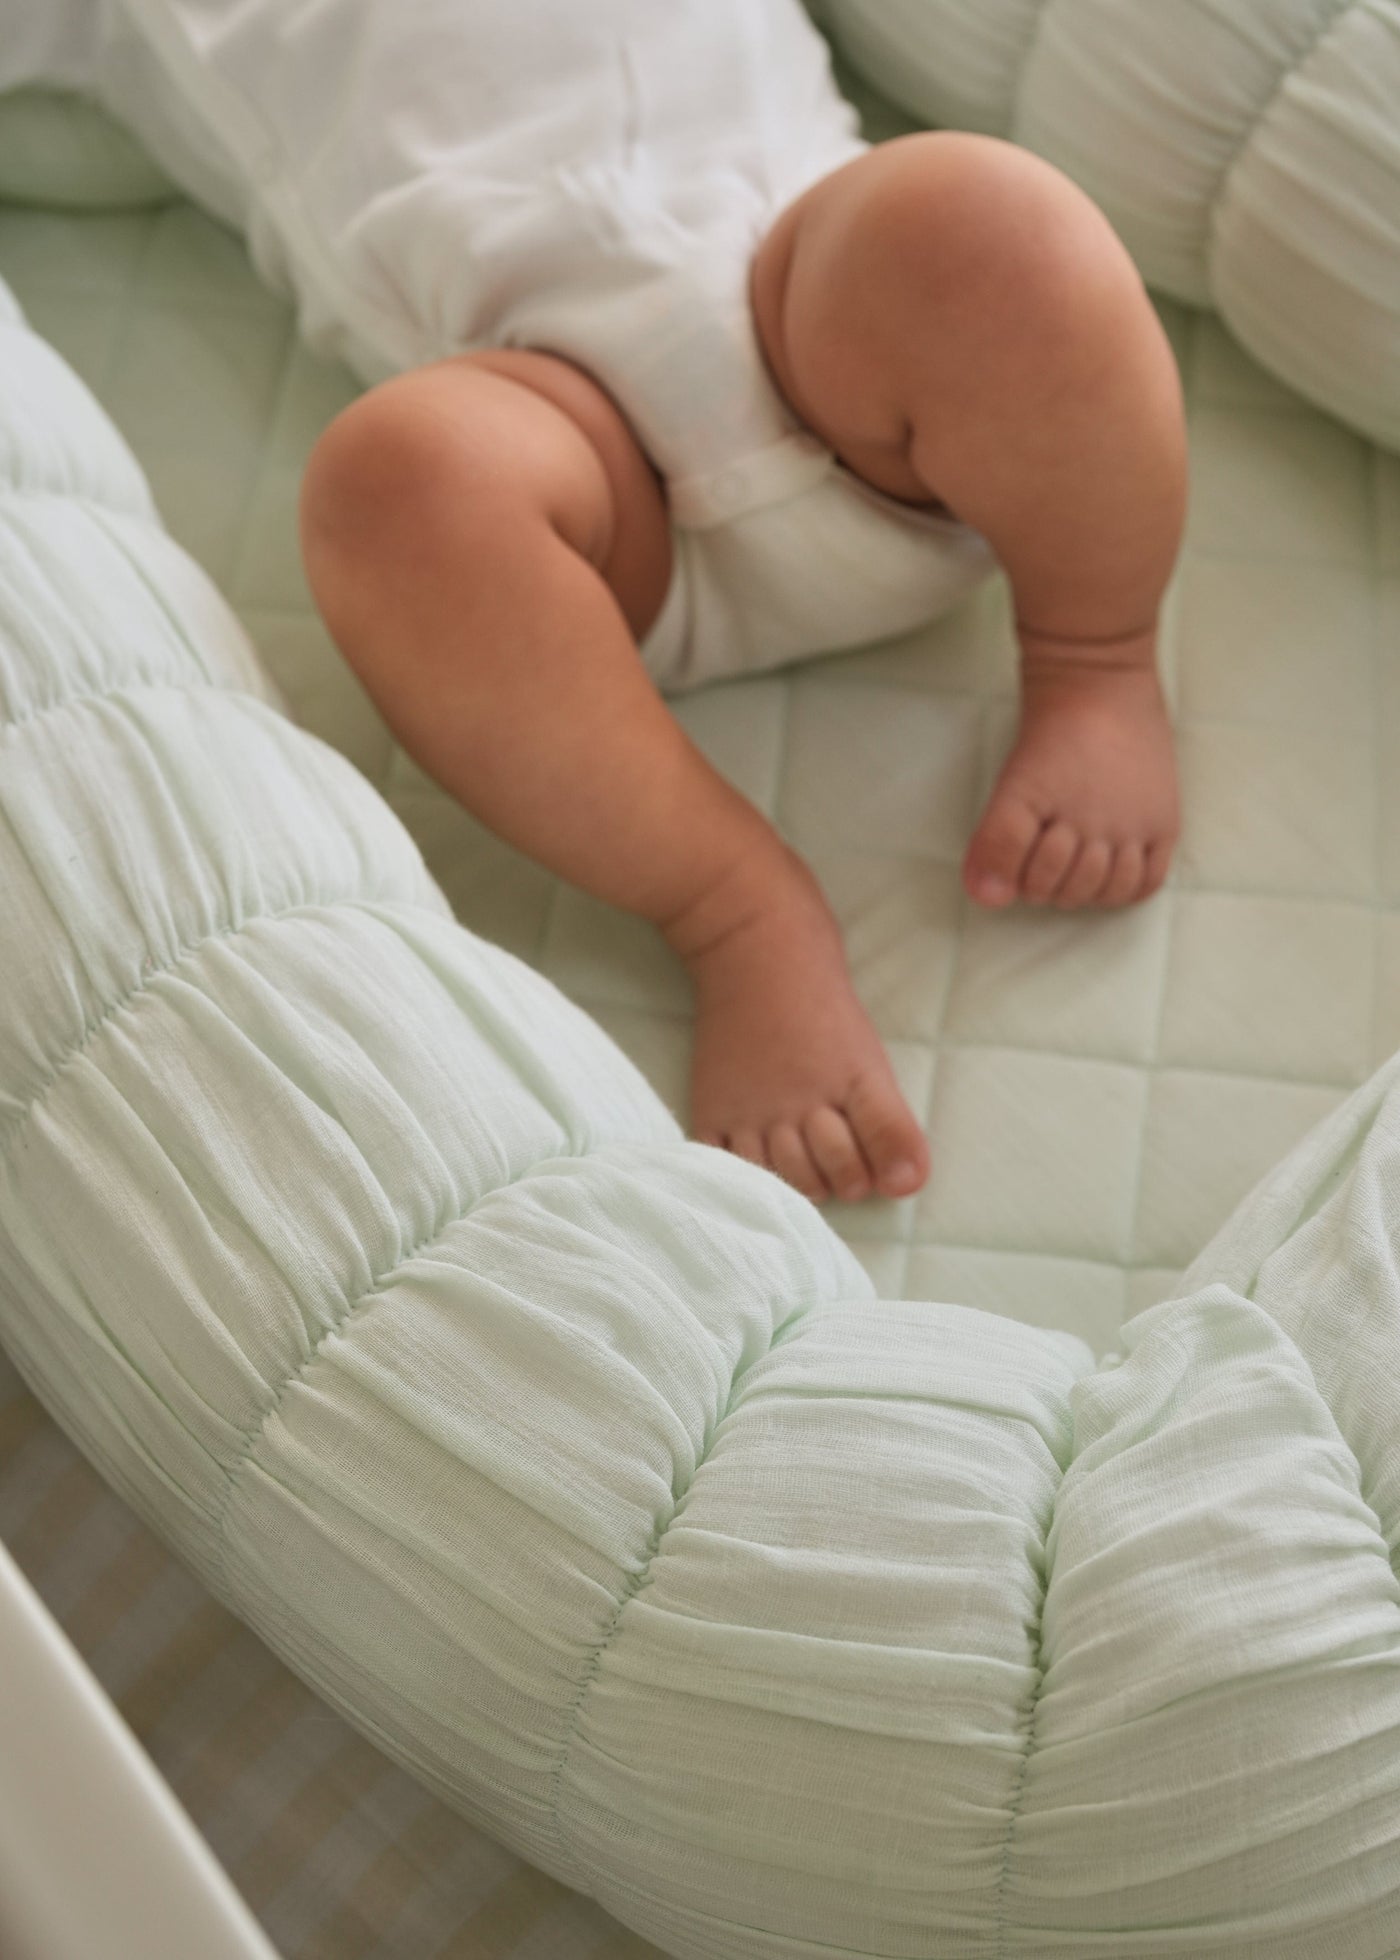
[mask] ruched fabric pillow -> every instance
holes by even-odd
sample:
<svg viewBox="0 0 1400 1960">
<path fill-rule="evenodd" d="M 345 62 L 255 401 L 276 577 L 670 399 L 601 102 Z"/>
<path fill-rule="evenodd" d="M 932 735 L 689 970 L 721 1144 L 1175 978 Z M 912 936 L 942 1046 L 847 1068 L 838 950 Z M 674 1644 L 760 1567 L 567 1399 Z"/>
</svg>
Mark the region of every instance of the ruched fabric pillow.
<svg viewBox="0 0 1400 1960">
<path fill-rule="evenodd" d="M 1193 1273 L 1191 1294 L 1138 1316 L 1101 1369 L 1078 1340 L 958 1306 L 882 1301 L 818 1213 L 764 1171 L 686 1141 L 613 1044 L 539 976 L 456 926 L 399 824 L 346 762 L 281 716 L 227 607 L 160 529 L 138 470 L 84 388 L 8 309 L 0 332 L 0 1331 L 29 1382 L 115 1485 L 209 1585 L 339 1710 L 464 1814 L 673 1953 L 702 1960 L 1046 1955 L 1381 1960 L 1400 1948 L 1400 1225 L 1400 1074 L 1394 1064 L 1297 1153 Z"/>
<path fill-rule="evenodd" d="M 1254 357 L 1303 393 L 1381 441 L 1400 446 L 1400 0 L 811 0 L 811 10 L 855 68 L 920 121 L 1005 135 L 1043 154 L 1082 184 L 1109 215 L 1151 286 L 1192 303 L 1215 306 Z"/>
</svg>

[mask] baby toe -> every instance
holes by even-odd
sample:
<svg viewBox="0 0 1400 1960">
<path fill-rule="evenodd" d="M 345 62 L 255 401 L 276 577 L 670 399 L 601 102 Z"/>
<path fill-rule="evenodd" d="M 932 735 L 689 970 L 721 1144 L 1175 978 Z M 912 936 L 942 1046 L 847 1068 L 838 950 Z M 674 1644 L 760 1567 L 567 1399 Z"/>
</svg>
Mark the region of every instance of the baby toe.
<svg viewBox="0 0 1400 1960">
<path fill-rule="evenodd" d="M 868 1195 L 871 1188 L 870 1172 L 847 1118 L 835 1108 L 825 1104 L 811 1111 L 803 1126 L 803 1134 L 810 1153 L 834 1196 L 844 1202 L 856 1202 Z"/>
<path fill-rule="evenodd" d="M 971 840 L 964 863 L 963 878 L 966 891 L 975 901 L 995 908 L 1012 903 L 1019 889 L 1025 861 L 1041 829 L 1040 819 L 1030 807 L 1014 795 L 995 796 Z"/>
<path fill-rule="evenodd" d="M 1141 845 L 1135 842 L 1127 842 L 1118 847 L 1111 870 L 1099 898 L 1099 904 L 1105 908 L 1115 908 L 1127 905 L 1139 896 L 1144 874 L 1144 853 Z"/>
<path fill-rule="evenodd" d="M 832 1195 L 826 1181 L 819 1170 L 797 1125 L 791 1122 L 779 1122 L 768 1131 L 768 1152 L 774 1170 L 787 1182 L 815 1203 L 823 1202 Z"/>
<path fill-rule="evenodd" d="M 1113 846 L 1104 839 L 1098 838 L 1084 842 L 1056 890 L 1052 902 L 1058 908 L 1067 910 L 1093 905 L 1104 885 L 1114 858 Z"/>
<path fill-rule="evenodd" d="M 757 1128 L 743 1126 L 724 1133 L 723 1139 L 724 1145 L 730 1152 L 764 1168 L 772 1168 L 768 1155 L 766 1140 Z"/>
<path fill-rule="evenodd" d="M 1144 877 L 1140 895 L 1144 900 L 1156 893 L 1165 882 L 1169 871 L 1174 849 L 1174 841 L 1157 840 L 1148 846 L 1145 855 Z"/>
<path fill-rule="evenodd" d="M 928 1176 L 928 1150 L 924 1137 L 891 1077 L 858 1082 L 846 1098 L 844 1112 L 872 1174 L 875 1190 L 884 1197 L 905 1197 L 922 1186 Z"/>
<path fill-rule="evenodd" d="M 1029 854 L 1022 877 L 1022 894 L 1032 903 L 1046 903 L 1053 897 L 1070 868 L 1080 848 L 1080 834 L 1069 824 L 1062 820 L 1055 820 L 1043 831 Z"/>
</svg>

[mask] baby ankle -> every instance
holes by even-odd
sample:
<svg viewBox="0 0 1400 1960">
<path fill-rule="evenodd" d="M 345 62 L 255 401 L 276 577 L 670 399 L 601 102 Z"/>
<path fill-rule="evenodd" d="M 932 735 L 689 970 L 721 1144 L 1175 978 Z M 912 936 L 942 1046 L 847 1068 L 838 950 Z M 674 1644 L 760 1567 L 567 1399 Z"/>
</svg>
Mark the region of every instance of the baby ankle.
<svg viewBox="0 0 1400 1960">
<path fill-rule="evenodd" d="M 1073 633 L 1062 630 L 1048 631 L 1018 617 L 1016 624 L 1023 676 L 1030 678 L 1058 673 L 1120 672 L 1156 669 L 1157 621 L 1153 619 L 1120 632 Z"/>
<path fill-rule="evenodd" d="M 678 911 L 654 922 L 673 951 L 693 970 L 711 955 L 766 920 L 796 898 L 809 903 L 824 904 L 810 870 L 775 836 L 770 847 L 745 851 L 699 889 Z"/>
</svg>

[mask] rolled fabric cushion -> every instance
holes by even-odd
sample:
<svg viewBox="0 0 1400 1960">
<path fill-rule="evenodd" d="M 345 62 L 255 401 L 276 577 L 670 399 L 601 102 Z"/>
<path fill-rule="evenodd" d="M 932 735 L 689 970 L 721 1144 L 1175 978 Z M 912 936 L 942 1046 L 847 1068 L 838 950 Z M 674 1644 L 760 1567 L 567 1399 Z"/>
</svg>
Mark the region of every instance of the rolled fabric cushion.
<svg viewBox="0 0 1400 1960">
<path fill-rule="evenodd" d="M 692 1956 L 1243 1955 L 1380 1960 L 1400 1941 L 1400 1495 L 1396 1489 L 1396 1064 L 1297 1155 L 1185 1297 L 1137 1317 L 1104 1367 L 1072 1337 L 949 1304 L 883 1301 L 817 1212 L 765 1171 L 686 1141 L 614 1045 L 537 974 L 457 927 L 398 822 L 347 762 L 284 719 L 231 612 L 160 528 L 138 468 L 83 386 L 7 307 L 0 325 L 0 1331 L 27 1380 L 104 1473 L 204 1581 L 338 1710 L 464 1814 L 673 1953 Z"/>
<path fill-rule="evenodd" d="M 1004 135 L 1046 156 L 1082 184 L 1111 218 L 1151 286 L 1194 304 L 1214 306 L 1253 356 L 1301 392 L 1381 441 L 1400 446 L 1400 0 L 1174 0 L 1166 7 L 1149 0 L 816 0 L 812 10 L 852 65 L 919 121 Z"/>
</svg>

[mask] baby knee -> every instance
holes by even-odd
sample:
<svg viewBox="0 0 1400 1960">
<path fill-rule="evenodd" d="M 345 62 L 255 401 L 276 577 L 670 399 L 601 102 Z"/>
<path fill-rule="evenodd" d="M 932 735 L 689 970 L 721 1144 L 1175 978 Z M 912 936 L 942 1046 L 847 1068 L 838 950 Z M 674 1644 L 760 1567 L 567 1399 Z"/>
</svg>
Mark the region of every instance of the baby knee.
<svg viewBox="0 0 1400 1960">
<path fill-rule="evenodd" d="M 1042 330 L 1053 330 L 1057 321 L 1081 324 L 1099 297 L 1142 296 L 1141 282 L 1127 252 L 1102 212 L 1070 178 L 1040 157 L 1007 141 L 963 132 L 925 132 L 883 146 L 894 153 L 886 182 L 880 188 L 892 247 L 907 283 L 922 285 L 931 297 L 955 284 L 974 302 L 1006 305 L 1034 318 Z"/>
<path fill-rule="evenodd" d="M 1161 336 L 1137 271 L 1105 217 L 1083 192 L 1049 163 L 1005 141 L 968 133 L 925 131 L 878 145 L 816 184 L 799 202 L 783 307 L 782 352 L 805 397 L 832 420 L 861 424 L 857 433 L 910 443 L 932 406 L 938 421 L 946 419 L 951 388 L 979 396 L 981 414 L 988 394 L 1022 404 L 1028 388 L 1091 390 L 1104 363 L 1134 362 L 1144 341 Z"/>
<path fill-rule="evenodd" d="M 567 414 L 539 393 L 496 370 L 484 357 L 461 356 L 395 377 L 357 399 L 330 424 L 313 449 L 303 482 L 300 517 L 305 554 L 379 556 L 407 547 L 420 560 L 439 546 L 456 560 L 475 545 L 490 553 L 503 531 L 539 523 L 588 556 L 610 533 L 612 509 L 607 475 L 594 448 Z"/>
<path fill-rule="evenodd" d="M 327 560 L 346 555 L 359 559 L 383 546 L 406 528 L 416 529 L 425 513 L 441 502 L 449 474 L 459 473 L 460 461 L 450 456 L 442 433 L 424 414 L 422 404 L 397 381 L 383 384 L 358 398 L 329 424 L 311 450 L 301 488 L 299 512 L 303 549 L 309 559 Z"/>
</svg>

